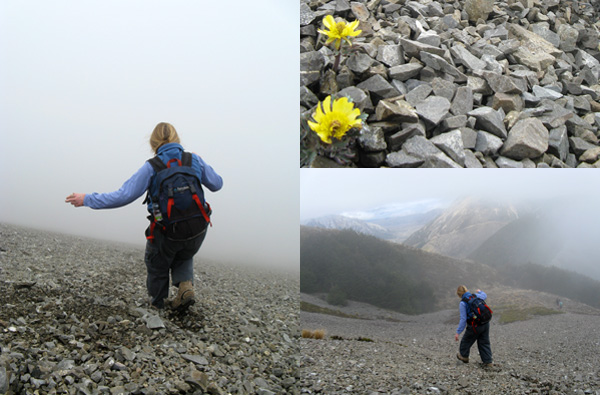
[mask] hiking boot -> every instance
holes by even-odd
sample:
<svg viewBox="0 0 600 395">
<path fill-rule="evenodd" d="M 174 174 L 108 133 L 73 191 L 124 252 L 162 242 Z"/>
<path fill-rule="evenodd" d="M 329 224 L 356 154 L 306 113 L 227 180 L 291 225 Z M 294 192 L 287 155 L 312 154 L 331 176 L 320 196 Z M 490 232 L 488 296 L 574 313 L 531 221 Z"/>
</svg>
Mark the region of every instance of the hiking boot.
<svg viewBox="0 0 600 395">
<path fill-rule="evenodd" d="M 469 362 L 469 358 L 468 357 L 464 357 L 458 353 L 457 356 L 458 359 L 460 360 L 464 363 L 468 363 Z"/>
<path fill-rule="evenodd" d="M 484 368 L 493 368 L 495 365 L 492 363 L 483 363 L 482 366 Z"/>
<path fill-rule="evenodd" d="M 178 293 L 174 300 L 170 302 L 171 309 L 181 311 L 188 309 L 187 308 L 195 303 L 193 286 L 191 281 L 185 281 L 179 283 L 178 288 Z"/>
</svg>

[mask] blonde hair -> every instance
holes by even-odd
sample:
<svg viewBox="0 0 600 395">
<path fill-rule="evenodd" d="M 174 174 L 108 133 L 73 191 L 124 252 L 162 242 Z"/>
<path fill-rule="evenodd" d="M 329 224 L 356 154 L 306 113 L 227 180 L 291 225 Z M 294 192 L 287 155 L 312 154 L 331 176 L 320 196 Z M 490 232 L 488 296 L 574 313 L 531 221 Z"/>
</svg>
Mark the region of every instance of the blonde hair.
<svg viewBox="0 0 600 395">
<path fill-rule="evenodd" d="M 154 152 L 156 154 L 159 148 L 163 145 L 169 143 L 180 143 L 179 137 L 174 127 L 170 123 L 162 122 L 157 124 L 152 133 L 149 141 L 151 148 Z"/>
<path fill-rule="evenodd" d="M 457 295 L 462 298 L 463 294 L 469 291 L 468 290 L 465 285 L 460 285 L 457 290 Z"/>
</svg>

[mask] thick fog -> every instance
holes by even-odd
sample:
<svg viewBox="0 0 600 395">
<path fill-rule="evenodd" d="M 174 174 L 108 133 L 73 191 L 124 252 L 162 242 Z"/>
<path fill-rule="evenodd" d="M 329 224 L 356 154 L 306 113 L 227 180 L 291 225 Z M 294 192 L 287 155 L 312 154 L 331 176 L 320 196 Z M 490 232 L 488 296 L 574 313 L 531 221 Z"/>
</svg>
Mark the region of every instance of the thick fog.
<svg viewBox="0 0 600 395">
<path fill-rule="evenodd" d="M 109 210 L 75 208 L 63 202 L 70 193 L 110 192 L 116 190 L 153 155 L 147 140 L 158 122 L 169 122 L 176 128 L 186 149 L 197 153 L 224 178 L 223 190 L 205 194 L 213 209 L 212 224 L 199 256 L 251 264 L 299 268 L 298 225 L 298 151 L 297 147 L 298 3 L 273 0 L 212 2 L 190 1 L 145 1 L 59 2 L 38 1 L 0 3 L 0 200 L 0 221 L 92 237 L 145 245 L 146 214 L 141 198 L 126 207 Z"/>
</svg>

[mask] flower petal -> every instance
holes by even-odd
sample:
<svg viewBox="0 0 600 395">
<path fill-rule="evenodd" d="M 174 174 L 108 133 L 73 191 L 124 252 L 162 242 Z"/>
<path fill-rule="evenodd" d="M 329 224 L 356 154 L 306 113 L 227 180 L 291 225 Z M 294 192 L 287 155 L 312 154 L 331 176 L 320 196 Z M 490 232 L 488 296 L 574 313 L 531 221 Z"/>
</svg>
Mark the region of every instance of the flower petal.
<svg viewBox="0 0 600 395">
<path fill-rule="evenodd" d="M 332 26 L 335 26 L 335 21 L 332 15 L 326 15 L 323 19 L 322 21 L 323 25 L 331 30 Z"/>
</svg>

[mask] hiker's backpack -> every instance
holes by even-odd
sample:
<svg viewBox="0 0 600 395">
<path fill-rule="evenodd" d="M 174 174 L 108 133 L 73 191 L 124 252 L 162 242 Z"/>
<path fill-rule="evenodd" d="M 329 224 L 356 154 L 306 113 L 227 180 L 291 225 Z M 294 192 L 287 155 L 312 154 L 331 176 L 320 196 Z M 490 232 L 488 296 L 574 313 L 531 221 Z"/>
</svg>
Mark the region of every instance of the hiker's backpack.
<svg viewBox="0 0 600 395">
<path fill-rule="evenodd" d="M 484 300 L 478 297 L 474 294 L 469 293 L 465 293 L 461 299 L 467 304 L 467 323 L 475 330 L 477 326 L 487 323 L 491 320 L 493 312 L 489 307 Z"/>
<path fill-rule="evenodd" d="M 152 221 L 147 236 L 148 240 L 154 240 L 154 232 L 157 228 L 163 232 L 168 239 L 181 241 L 195 238 L 205 231 L 210 222 L 211 207 L 204 199 L 201 183 L 192 167 L 192 154 L 188 152 L 183 152 L 181 159 L 171 159 L 166 165 L 157 155 L 148 161 L 152 166 L 156 173 L 153 177 L 144 203 L 151 202 L 152 206 L 152 215 L 148 218 Z"/>
</svg>

